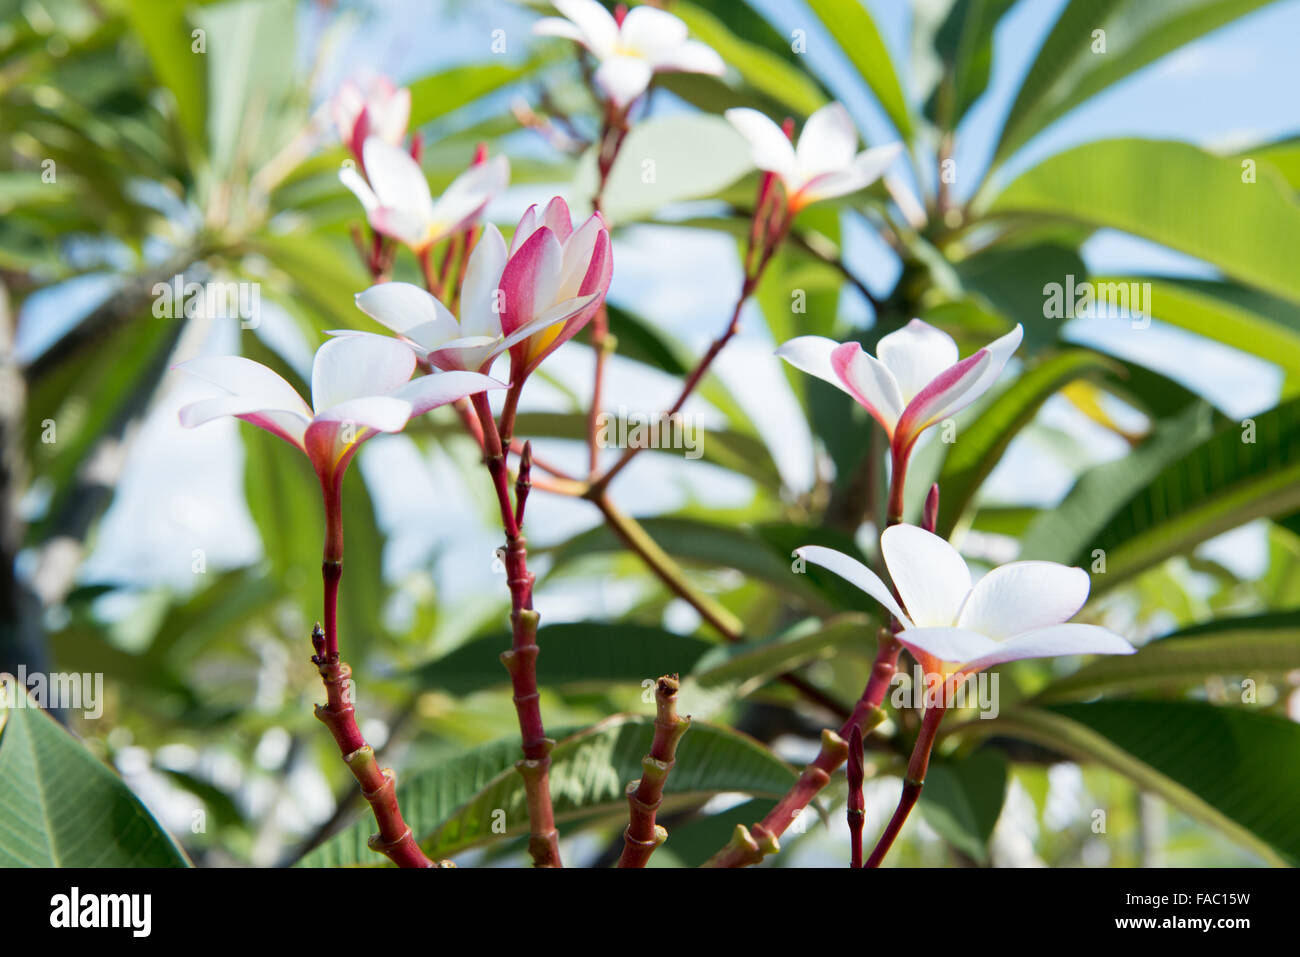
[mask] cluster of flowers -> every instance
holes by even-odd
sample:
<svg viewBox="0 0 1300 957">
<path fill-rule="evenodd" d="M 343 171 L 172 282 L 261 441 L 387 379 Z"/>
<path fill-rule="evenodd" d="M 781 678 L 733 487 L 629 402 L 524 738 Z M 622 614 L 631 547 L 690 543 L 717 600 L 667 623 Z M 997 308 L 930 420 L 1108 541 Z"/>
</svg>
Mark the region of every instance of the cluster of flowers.
<svg viewBox="0 0 1300 957">
<path fill-rule="evenodd" d="M 509 182 L 506 157 L 480 158 L 435 201 L 420 166 L 418 140 L 406 144 L 411 105 L 410 91 L 381 80 L 366 93 L 348 83 L 331 103 L 335 126 L 354 158 L 339 178 L 358 197 L 372 230 L 421 256 L 450 236 L 475 234 L 458 293 L 459 317 L 423 288 L 401 282 L 380 282 L 356 296 L 359 308 L 394 333 L 395 337 L 352 331 L 338 331 L 315 354 L 309 405 L 274 371 L 240 356 L 199 358 L 181 365 L 221 391 L 180 411 L 186 427 L 231 414 L 262 427 L 306 452 L 327 489 L 335 488 L 360 443 L 377 433 L 400 431 L 413 416 L 482 391 L 518 387 L 545 357 L 576 334 L 598 311 L 611 281 L 612 259 L 609 231 L 599 212 L 575 227 L 563 198 L 526 210 L 508 244 L 494 225 L 476 226 L 488 204 Z M 962 556 L 946 541 L 919 527 L 896 524 L 881 535 L 881 549 L 896 591 L 849 556 L 814 545 L 799 550 L 800 556 L 847 579 L 878 601 L 901 626 L 899 637 L 929 671 L 958 677 L 1013 659 L 1081 653 L 1132 653 L 1127 641 L 1099 627 L 1066 623 L 1088 598 L 1089 578 L 1082 570 L 1046 562 L 1018 562 L 995 569 L 974 585 Z M 962 360 L 951 336 L 917 319 L 907 326 L 880 339 L 873 357 L 856 342 L 839 343 L 820 337 L 796 337 L 777 351 L 787 362 L 844 390 L 878 421 L 889 437 L 894 470 L 903 470 L 922 431 L 973 403 L 992 386 L 1021 341 L 1021 326 Z M 688 38 L 685 24 L 665 12 L 645 6 L 611 15 L 596 0 L 555 0 L 564 17 L 541 20 L 535 32 L 574 40 L 599 62 L 593 76 L 609 107 L 623 113 L 646 92 L 655 73 L 669 71 L 722 74 L 726 67 L 713 49 Z M 857 152 L 857 133 L 845 107 L 834 102 L 810 116 L 796 144 L 791 130 L 750 109 L 729 109 L 726 117 L 749 142 L 754 164 L 765 173 L 764 188 L 779 181 L 786 218 L 812 203 L 860 190 L 882 176 L 901 151 L 898 144 Z M 489 377 L 496 358 L 510 353 L 508 383 Z"/>
</svg>

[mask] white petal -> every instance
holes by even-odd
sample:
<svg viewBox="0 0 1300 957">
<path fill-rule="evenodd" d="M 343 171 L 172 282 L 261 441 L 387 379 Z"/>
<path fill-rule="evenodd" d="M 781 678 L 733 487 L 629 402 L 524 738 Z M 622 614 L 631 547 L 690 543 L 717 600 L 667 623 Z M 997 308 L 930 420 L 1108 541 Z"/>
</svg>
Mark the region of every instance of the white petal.
<svg viewBox="0 0 1300 957">
<path fill-rule="evenodd" d="M 1082 569 L 1044 561 L 1013 562 L 996 568 L 976 583 L 960 613 L 958 624 L 999 640 L 1025 632 L 1065 622 L 1078 612 L 1086 600 L 1090 589 L 1090 577 Z"/>
<path fill-rule="evenodd" d="M 966 407 L 994 385 L 1006 364 L 1019 346 L 1023 337 L 1023 327 L 1018 323 L 1014 329 L 985 347 L 990 356 L 990 361 L 968 393 L 964 397 L 961 408 Z"/>
<path fill-rule="evenodd" d="M 864 351 L 857 342 L 843 344 L 833 352 L 831 358 L 832 366 L 850 394 L 876 418 L 892 439 L 896 427 L 904 406 L 898 385 L 891 371 L 877 359 Z"/>
<path fill-rule="evenodd" d="M 899 605 L 884 582 L 867 567 L 851 557 L 835 550 L 820 546 L 804 546 L 795 550 L 796 554 L 807 561 L 833 572 L 869 595 L 877 601 L 906 627 L 912 625 L 910 620 Z"/>
<path fill-rule="evenodd" d="M 620 28 L 620 41 L 622 46 L 652 59 L 655 53 L 671 49 L 684 43 L 688 35 L 687 25 L 677 17 L 664 11 L 647 6 L 636 6 L 628 12 Z"/>
<path fill-rule="evenodd" d="M 653 71 L 648 61 L 642 58 L 616 55 L 604 60 L 595 72 L 595 81 L 615 105 L 621 108 L 626 106 L 647 90 Z"/>
<path fill-rule="evenodd" d="M 1057 625 L 1024 633 L 998 643 L 997 648 L 969 662 L 963 670 L 976 671 L 993 665 L 1017 660 L 1077 654 L 1132 654 L 1137 650 L 1125 639 L 1099 626 L 1069 623 Z"/>
<path fill-rule="evenodd" d="M 404 282 L 378 283 L 355 296 L 355 302 L 361 310 L 394 332 L 404 335 L 430 351 L 446 340 L 460 336 L 461 330 L 452 314 L 432 295 L 420 287 Z"/>
<path fill-rule="evenodd" d="M 563 243 L 563 262 L 556 294 L 558 298 L 572 298 L 577 296 L 591 264 L 593 253 L 601 232 L 607 228 L 600 217 L 591 216 Z"/>
<path fill-rule="evenodd" d="M 618 44 L 619 28 L 613 16 L 596 0 L 554 0 L 554 5 L 559 12 L 575 24 L 586 39 L 586 45 L 601 59 Z"/>
<path fill-rule="evenodd" d="M 574 23 L 564 18 L 549 17 L 535 22 L 532 26 L 532 31 L 534 35 L 558 37 L 571 40 L 585 45 L 586 37 L 582 30 Z"/>
<path fill-rule="evenodd" d="M 831 361 L 831 355 L 841 344 L 829 338 L 817 336 L 800 336 L 783 343 L 774 353 L 799 369 L 831 383 L 841 389 L 847 391 L 846 387 L 834 370 Z"/>
<path fill-rule="evenodd" d="M 438 372 L 415 379 L 400 388 L 394 395 L 411 403 L 415 416 L 432 409 L 482 391 L 505 388 L 505 384 L 473 371 Z"/>
<path fill-rule="evenodd" d="M 232 395 L 223 395 L 188 404 L 179 410 L 179 421 L 184 428 L 192 428 L 221 417 L 233 416 L 258 426 L 300 447 L 303 445 L 303 437 L 311 419 L 298 411 L 265 408 L 263 402 L 256 397 Z"/>
<path fill-rule="evenodd" d="M 364 438 L 363 431 L 367 429 L 385 432 L 397 432 L 404 428 L 413 413 L 412 404 L 406 400 L 390 396 L 369 395 L 343 401 L 325 410 L 316 417 L 313 428 L 322 424 L 345 425 L 350 424 L 356 427 L 356 439 Z"/>
<path fill-rule="evenodd" d="M 970 574 L 965 562 L 955 548 L 939 536 L 918 527 L 904 524 L 887 528 L 881 536 L 881 549 L 887 567 L 904 605 L 912 620 L 919 627 L 949 627 L 956 624 L 960 610 L 971 588 Z"/>
<path fill-rule="evenodd" d="M 849 194 L 864 188 L 877 180 L 896 159 L 901 152 L 901 147 L 898 143 L 862 152 L 846 169 L 825 172 L 807 179 L 798 194 L 798 206 L 805 206 L 821 200 Z"/>
<path fill-rule="evenodd" d="M 364 163 L 367 177 L 381 206 L 406 212 L 418 220 L 432 220 L 433 203 L 427 180 L 416 161 L 406 151 L 375 136 L 366 137 L 363 149 Z"/>
<path fill-rule="evenodd" d="M 230 394 L 253 398 L 262 403 L 262 408 L 286 410 L 311 417 L 311 410 L 291 385 L 279 375 L 264 365 L 241 356 L 206 356 L 180 363 L 175 367 L 198 377 Z"/>
<path fill-rule="evenodd" d="M 415 368 L 416 360 L 410 348 L 396 340 L 375 336 L 345 336 L 326 341 L 317 351 L 313 365 L 312 380 L 313 405 L 318 417 L 342 403 L 365 397 L 390 395 L 409 379 Z"/>
<path fill-rule="evenodd" d="M 509 163 L 505 156 L 496 156 L 484 163 L 472 166 L 456 177 L 434 204 L 430 219 L 436 232 L 444 235 L 466 225 L 468 220 L 473 219 L 491 199 L 505 188 L 509 179 Z"/>
<path fill-rule="evenodd" d="M 840 102 L 832 102 L 814 112 L 808 119 L 799 137 L 796 149 L 796 168 L 800 177 L 805 181 L 823 173 L 849 170 L 853 162 L 857 144 L 857 130 L 847 110 Z"/>
<path fill-rule="evenodd" d="M 940 373 L 958 362 L 959 352 L 955 341 L 946 333 L 918 319 L 912 319 L 906 326 L 881 338 L 877 345 L 876 354 L 893 375 L 898 383 L 904 404 L 909 402 Z"/>
<path fill-rule="evenodd" d="M 401 144 L 406 132 L 409 121 L 411 97 L 409 88 L 403 87 L 393 91 L 380 103 L 375 105 L 371 118 L 377 135 L 387 142 L 397 145 Z"/>
<path fill-rule="evenodd" d="M 750 144 L 752 162 L 758 169 L 773 172 L 787 183 L 788 188 L 795 184 L 795 149 L 779 126 L 762 113 L 751 108 L 734 108 L 726 111 L 724 115 Z"/>
<path fill-rule="evenodd" d="M 672 48 L 657 52 L 650 57 L 653 68 L 656 72 L 686 72 L 721 76 L 725 71 L 725 63 L 717 52 L 702 42 L 689 40 Z"/>
<path fill-rule="evenodd" d="M 356 195 L 368 215 L 379 207 L 379 201 L 375 194 L 368 184 L 352 165 L 348 165 L 341 168 L 339 174 L 340 181 L 351 191 Z"/>
<path fill-rule="evenodd" d="M 498 336 L 501 331 L 500 317 L 496 308 L 498 291 L 502 273 L 507 257 L 506 245 L 498 227 L 489 223 L 476 243 L 467 263 L 461 291 L 461 332 L 465 335 Z"/>
<path fill-rule="evenodd" d="M 906 628 L 898 634 L 898 640 L 912 650 L 923 652 L 943 662 L 962 664 L 980 656 L 994 652 L 999 648 L 998 643 L 983 635 L 967 629 L 952 627 L 924 627 L 920 628 Z"/>
</svg>

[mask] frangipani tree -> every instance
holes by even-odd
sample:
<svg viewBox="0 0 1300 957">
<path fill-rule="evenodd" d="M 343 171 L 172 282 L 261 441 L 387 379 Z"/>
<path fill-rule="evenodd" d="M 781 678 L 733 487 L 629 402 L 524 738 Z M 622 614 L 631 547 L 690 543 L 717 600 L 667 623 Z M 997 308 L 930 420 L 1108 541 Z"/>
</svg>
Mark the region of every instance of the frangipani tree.
<svg viewBox="0 0 1300 957">
<path fill-rule="evenodd" d="M 594 833 L 622 863 L 751 864 L 773 854 L 848 861 L 848 841 L 799 815 L 816 800 L 855 807 L 864 769 L 840 776 L 855 740 L 873 752 L 876 775 L 915 800 L 942 842 L 928 842 L 903 820 L 860 822 L 876 862 L 1007 861 L 991 840 L 1010 780 L 1041 798 L 1048 762 L 1078 762 L 1090 790 L 1118 808 L 1140 792 L 1160 797 L 1201 861 L 1296 862 L 1300 840 L 1289 823 L 1300 737 L 1286 710 L 1300 656 L 1297 579 L 1300 501 L 1296 249 L 1300 235 L 1294 143 L 1266 143 L 1229 155 L 1162 139 L 1095 140 L 1025 163 L 1035 139 L 1092 97 L 1264 3 L 1069 0 L 1033 56 L 979 167 L 956 166 L 989 82 L 995 32 L 1014 4 L 949 2 L 919 6 L 911 20 L 913 60 L 892 56 L 870 4 L 830 0 L 783 6 L 708 0 L 626 10 L 580 2 L 515 11 L 505 57 L 388 81 L 384 62 L 357 62 L 315 87 L 285 50 L 297 19 L 289 0 L 192 5 L 129 0 L 59 17 L 52 33 L 24 19 L 2 37 L 22 82 L 0 86 L 3 328 L 46 318 L 38 292 L 101 273 L 113 292 L 20 362 L 5 349 L 5 447 L 6 567 L 29 568 L 5 581 L 3 669 L 101 671 L 125 692 L 114 716 L 169 780 L 221 822 L 177 847 L 160 826 L 139 835 L 141 860 L 382 865 L 348 771 L 383 789 L 377 846 L 409 864 L 510 853 L 517 862 L 587 864 L 565 839 Z M 310 716 L 310 704 L 345 681 L 341 660 L 308 668 L 308 635 L 323 609 L 315 572 L 323 530 L 316 471 L 273 437 L 240 425 L 247 510 L 262 542 L 259 562 L 203 572 L 190 590 L 77 580 L 78 556 L 103 528 L 117 480 L 90 466 L 129 453 L 145 414 L 178 412 L 168 368 L 195 355 L 212 321 L 198 311 L 152 314 L 176 274 L 199 285 L 250 283 L 308 349 L 247 320 L 224 347 L 306 393 L 305 355 L 383 336 L 411 383 L 479 372 L 502 384 L 404 424 L 421 469 L 439 468 L 432 525 L 473 514 L 506 582 L 468 599 L 430 585 L 431 558 L 408 581 L 384 574 L 383 502 L 398 475 L 365 465 L 381 444 L 370 442 L 342 490 L 349 563 L 338 594 L 339 647 L 353 663 L 370 756 L 346 767 Z M 974 706 L 928 707 L 904 683 L 995 652 L 975 643 L 946 660 L 908 633 L 919 623 L 881 534 L 932 535 L 968 569 L 971 600 L 1029 561 L 1063 567 L 1033 588 L 1071 607 L 1059 621 L 1137 648 L 1078 644 L 1067 658 L 999 661 L 977 675 L 1001 679 L 996 718 Z M 747 481 L 750 499 L 727 511 L 641 512 L 649 456 L 639 447 L 601 448 L 599 420 L 629 362 L 677 381 L 660 412 L 679 415 L 703 401 L 719 416 L 703 441 L 703 463 Z M 706 231 L 736 238 L 740 287 L 705 343 L 680 341 L 609 287 L 631 228 Z M 1131 354 L 1151 320 L 1267 361 L 1282 370 L 1279 402 L 1242 421 Z M 713 369 L 741 331 L 766 336 L 813 441 L 810 487 L 793 489 L 756 405 Z M 303 826 L 268 857 L 241 793 L 286 771 L 303 760 L 335 786 L 335 815 Z M 1083 245 L 1101 230 L 1117 230 L 1209 264 L 1210 278 L 1089 274 Z M 1074 479 L 1060 503 L 998 501 L 994 472 L 1032 449 Z M 11 711 L 0 741 L 0 771 L 12 767 L 15 741 L 41 738 L 66 774 L 95 761 L 33 711 Z M 1265 524 L 1269 570 L 1253 578 L 1213 560 L 1200 545 L 1257 519 Z M 1139 290 L 1125 317 L 1083 346 L 1062 319 L 1090 291 Z M 629 607 L 567 615 L 553 595 L 573 580 L 630 587 Z M 238 755 L 240 782 L 216 782 L 203 765 L 169 766 L 159 754 L 176 741 Z M 525 542 L 523 530 L 561 496 L 591 527 L 565 540 Z M 107 588 L 155 603 L 124 645 L 97 602 Z M 1089 420 L 1124 451 L 1100 464 L 1087 436 L 1060 436 L 1043 407 Z M 868 229 L 897 270 L 892 285 L 867 284 L 851 237 Z M 1088 826 L 1038 838 L 1033 856 L 1057 865 L 1081 862 Z M 813 764 L 794 772 L 769 745 L 825 726 Z M 815 561 L 829 548 L 873 575 L 872 599 Z M 1103 839 L 1111 863 L 1140 861 L 1135 833 L 1117 824 Z M 0 789 L 40 814 L 41 797 L 22 776 L 0 774 Z M 96 777 L 103 806 L 139 804 L 122 783 Z M 250 741 L 291 742 L 270 771 L 251 757 Z M 578 388 L 557 388 L 560 355 L 591 368 Z M 708 795 L 739 792 L 747 802 L 716 813 Z M 864 102 L 885 135 L 863 137 Z"/>
</svg>

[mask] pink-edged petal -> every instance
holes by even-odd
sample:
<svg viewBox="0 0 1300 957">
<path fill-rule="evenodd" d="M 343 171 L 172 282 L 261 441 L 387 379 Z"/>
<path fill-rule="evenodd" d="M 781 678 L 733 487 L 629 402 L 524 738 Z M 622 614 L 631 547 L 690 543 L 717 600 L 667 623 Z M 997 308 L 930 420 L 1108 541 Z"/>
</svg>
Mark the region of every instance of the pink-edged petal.
<svg viewBox="0 0 1300 957">
<path fill-rule="evenodd" d="M 979 350 L 971 356 L 950 367 L 937 376 L 910 401 L 899 420 L 893 440 L 894 445 L 907 452 L 924 429 L 964 408 L 968 403 L 965 399 L 991 361 L 987 351 Z"/>
<path fill-rule="evenodd" d="M 503 270 L 500 288 L 504 297 L 501 319 L 502 331 L 508 335 L 553 304 L 563 260 L 562 247 L 550 230 L 539 226 L 510 258 Z"/>
<path fill-rule="evenodd" d="M 997 643 L 996 648 L 969 661 L 962 670 L 968 672 L 975 672 L 993 665 L 1019 660 L 1081 654 L 1133 654 L 1136 650 L 1127 640 L 1099 626 L 1083 624 L 1067 623 L 1027 632 Z"/>
<path fill-rule="evenodd" d="M 501 322 L 498 310 L 498 288 L 508 255 L 504 239 L 495 225 L 487 224 L 469 256 L 461 291 L 461 333 L 467 335 L 498 336 L 501 331 Z"/>
<path fill-rule="evenodd" d="M 480 214 L 491 199 L 505 188 L 509 180 L 509 162 L 505 156 L 496 156 L 486 162 L 472 166 L 456 177 L 434 204 L 429 217 L 434 232 L 440 237 L 464 228 Z"/>
<path fill-rule="evenodd" d="M 409 382 L 396 392 L 395 396 L 410 403 L 414 415 L 419 415 L 430 410 L 473 394 L 489 390 L 506 388 L 505 384 L 474 371 L 449 371 L 423 376 Z"/>
<path fill-rule="evenodd" d="M 999 646 L 997 642 L 979 633 L 958 627 L 918 627 L 906 628 L 897 635 L 899 641 L 915 653 L 921 653 L 944 662 L 961 664 L 997 650 Z"/>
<path fill-rule="evenodd" d="M 511 238 L 508 253 L 512 257 L 523 244 L 532 236 L 539 224 L 538 206 L 534 203 L 526 209 L 519 222 Z"/>
<path fill-rule="evenodd" d="M 564 199 L 559 196 L 555 196 L 547 204 L 540 214 L 539 225 L 549 228 L 555 236 L 562 244 L 566 243 L 573 234 L 572 218 L 570 210 Z"/>
<path fill-rule="evenodd" d="M 648 61 L 642 58 L 618 55 L 614 55 L 604 60 L 596 70 L 594 78 L 597 84 L 617 107 L 624 108 L 645 92 L 652 78 L 652 69 Z"/>
<path fill-rule="evenodd" d="M 619 32 L 621 45 L 646 57 L 652 57 L 656 53 L 681 45 L 688 37 L 688 28 L 683 21 L 670 13 L 648 6 L 637 6 L 629 11 L 623 21 Z"/>
<path fill-rule="evenodd" d="M 561 301 L 501 340 L 504 347 L 509 347 L 552 326 L 568 321 L 581 313 L 600 297 L 598 293 Z"/>
<path fill-rule="evenodd" d="M 658 51 L 650 57 L 652 67 L 655 72 L 686 72 L 719 76 L 725 73 L 725 64 L 722 58 L 714 49 L 699 41 L 689 40 L 666 50 Z"/>
<path fill-rule="evenodd" d="M 878 602 L 907 628 L 912 625 L 911 621 L 895 599 L 886 584 L 866 566 L 849 556 L 830 548 L 809 545 L 796 549 L 795 554 L 807 561 L 833 572 L 860 589 Z"/>
<path fill-rule="evenodd" d="M 575 231 L 568 238 L 563 247 L 563 262 L 556 295 L 562 298 L 571 298 L 578 295 L 588 274 L 592 260 L 602 233 L 607 233 L 607 227 L 599 214 L 593 214 Z"/>
<path fill-rule="evenodd" d="M 731 108 L 724 113 L 725 117 L 749 143 L 752 161 L 758 169 L 772 172 L 788 183 L 795 177 L 795 149 L 781 128 L 764 114 L 751 108 Z"/>
<path fill-rule="evenodd" d="M 840 102 L 832 102 L 818 109 L 807 119 L 795 149 L 797 173 L 804 182 L 824 173 L 847 171 L 853 164 L 858 139 L 856 128 L 846 108 Z"/>
<path fill-rule="evenodd" d="M 617 45 L 619 37 L 619 27 L 613 16 L 596 0 L 554 0 L 554 5 L 561 14 L 576 25 L 585 39 L 585 44 L 601 59 Z"/>
<path fill-rule="evenodd" d="M 405 336 L 429 351 L 446 340 L 460 335 L 461 330 L 455 319 L 442 303 L 425 290 L 412 284 L 403 282 L 388 282 L 377 284 L 356 295 L 355 301 L 358 308 L 394 332 Z"/>
<path fill-rule="evenodd" d="M 860 344 L 853 342 L 838 346 L 831 354 L 831 365 L 844 387 L 882 426 L 892 439 L 904 407 L 898 385 L 891 371 L 881 362 L 863 350 Z"/>
<path fill-rule="evenodd" d="M 356 399 L 390 395 L 409 379 L 416 366 L 416 359 L 411 349 L 397 340 L 376 336 L 346 336 L 327 340 L 316 352 L 312 373 L 313 406 L 317 413 L 317 418 L 340 404 Z"/>
<path fill-rule="evenodd" d="M 232 416 L 251 423 L 299 447 L 303 448 L 303 438 L 310 419 L 300 412 L 280 409 L 267 409 L 259 398 L 249 396 L 223 395 L 187 404 L 179 410 L 179 421 L 184 428 L 193 428 L 218 418 Z"/>
<path fill-rule="evenodd" d="M 990 361 L 972 388 L 963 398 L 961 409 L 976 400 L 994 385 L 1006 364 L 1019 346 L 1023 338 L 1023 327 L 1019 323 L 1010 331 L 984 348 L 990 357 Z"/>
<path fill-rule="evenodd" d="M 1086 602 L 1090 588 L 1090 577 L 1082 569 L 1044 561 L 1023 561 L 996 567 L 976 583 L 960 613 L 958 624 L 1000 640 L 1023 633 L 1068 621 Z"/>
<path fill-rule="evenodd" d="M 919 527 L 903 524 L 887 528 L 881 535 L 881 547 L 886 566 L 904 606 L 917 627 L 949 627 L 956 624 L 960 610 L 971 589 L 971 581 L 968 567 L 956 549 L 944 539 Z"/>
<path fill-rule="evenodd" d="M 876 181 L 901 153 L 901 147 L 898 143 L 863 152 L 846 168 L 818 174 L 806 180 L 792 200 L 792 205 L 801 209 L 815 202 L 849 194 L 864 188 Z"/>
<path fill-rule="evenodd" d="M 905 404 L 909 402 L 943 372 L 959 362 L 958 344 L 947 333 L 914 317 L 904 327 L 882 337 L 877 344 L 876 355 L 895 377 Z"/>
<path fill-rule="evenodd" d="M 364 163 L 368 180 L 382 207 L 405 210 L 418 220 L 432 219 L 433 202 L 427 181 L 419 165 L 408 152 L 375 136 L 366 138 L 363 150 Z"/>
</svg>

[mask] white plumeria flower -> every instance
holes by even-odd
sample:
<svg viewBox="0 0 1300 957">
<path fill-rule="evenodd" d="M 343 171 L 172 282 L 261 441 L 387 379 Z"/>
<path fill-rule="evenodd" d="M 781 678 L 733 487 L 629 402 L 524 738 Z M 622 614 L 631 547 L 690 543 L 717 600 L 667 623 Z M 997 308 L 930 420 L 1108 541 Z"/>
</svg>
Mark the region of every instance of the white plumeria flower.
<svg viewBox="0 0 1300 957">
<path fill-rule="evenodd" d="M 870 355 L 856 342 L 842 344 L 828 338 L 815 336 L 798 337 L 783 344 L 775 353 L 796 367 L 829 382 L 848 393 L 878 421 L 888 434 L 896 461 L 905 461 L 921 431 L 967 407 L 995 383 L 1006 363 L 1022 341 L 1023 331 L 1021 325 L 960 362 L 956 342 L 946 333 L 916 318 L 903 328 L 882 337 L 877 344 L 877 358 Z"/>
<path fill-rule="evenodd" d="M 1123 638 L 1099 626 L 1066 622 L 1084 605 L 1090 590 L 1090 577 L 1082 569 L 1044 561 L 1019 561 L 995 568 L 972 586 L 970 570 L 955 548 L 937 535 L 912 525 L 895 525 L 881 535 L 881 552 L 903 605 L 877 575 L 855 559 L 827 547 L 808 546 L 795 550 L 803 559 L 830 570 L 864 591 L 888 610 L 903 625 L 897 639 L 915 653 L 927 671 L 964 676 L 998 664 L 1022 659 L 1081 654 L 1133 654 L 1136 649 Z"/>
<path fill-rule="evenodd" d="M 188 404 L 179 411 L 180 424 L 189 429 L 225 415 L 243 419 L 291 443 L 307 454 L 326 489 L 336 489 L 348 464 L 362 442 L 380 432 L 398 432 L 417 414 L 487 389 L 504 388 L 503 384 L 475 372 L 445 372 L 410 380 L 417 363 L 411 349 L 396 340 L 378 337 L 340 337 L 323 343 L 315 355 L 311 378 L 312 402 L 309 406 L 286 380 L 262 364 L 240 356 L 199 357 L 176 366 L 214 385 L 222 394 Z"/>
<path fill-rule="evenodd" d="M 760 112 L 749 108 L 734 108 L 726 111 L 725 116 L 750 144 L 752 161 L 760 169 L 773 173 L 783 183 L 792 215 L 815 201 L 852 193 L 869 185 L 885 173 L 902 151 L 902 145 L 896 142 L 857 153 L 857 131 L 845 107 L 836 101 L 815 111 L 805 123 L 796 147 L 780 126 Z"/>
<path fill-rule="evenodd" d="M 473 221 L 493 197 L 504 189 L 509 179 L 509 162 L 503 155 L 472 166 L 454 180 L 435 203 L 424 174 L 419 165 L 406 151 L 372 135 L 365 140 L 363 151 L 365 179 L 349 164 L 340 171 L 339 178 L 361 201 L 371 225 L 376 231 L 401 241 L 418 254 Z"/>
<path fill-rule="evenodd" d="M 688 39 L 688 28 L 680 19 L 664 11 L 648 6 L 636 6 L 619 23 L 597 0 L 554 0 L 554 5 L 564 18 L 544 18 L 533 25 L 534 34 L 562 37 L 575 41 L 589 50 L 600 63 L 594 75 L 596 83 L 619 109 L 625 108 L 648 89 L 653 74 L 663 72 L 687 72 L 720 75 L 726 70 L 721 57 L 707 44 Z"/>
<path fill-rule="evenodd" d="M 340 139 L 359 156 L 365 139 L 371 134 L 394 146 L 400 146 L 405 138 L 410 116 L 411 97 L 409 88 L 398 88 L 388 77 L 378 77 L 365 94 L 353 80 L 345 82 L 330 101 L 331 115 Z"/>
</svg>

